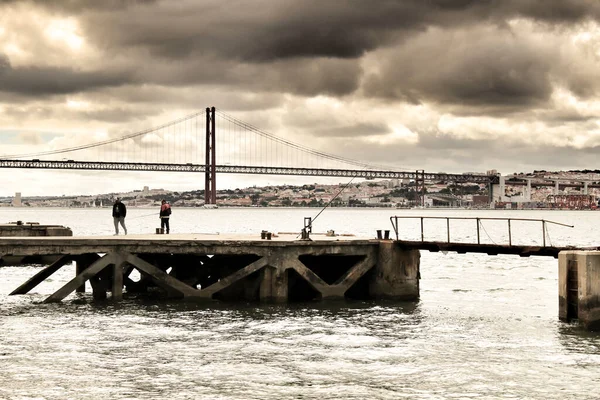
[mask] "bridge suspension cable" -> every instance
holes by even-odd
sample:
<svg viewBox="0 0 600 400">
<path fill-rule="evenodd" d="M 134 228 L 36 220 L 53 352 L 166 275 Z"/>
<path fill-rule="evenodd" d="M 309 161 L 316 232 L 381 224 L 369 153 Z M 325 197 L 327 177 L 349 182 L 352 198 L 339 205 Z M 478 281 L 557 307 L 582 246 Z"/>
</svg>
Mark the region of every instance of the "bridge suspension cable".
<svg viewBox="0 0 600 400">
<path fill-rule="evenodd" d="M 390 170 L 396 170 L 388 166 L 384 166 L 366 163 L 359 161 L 327 153 L 310 148 L 269 133 L 257 127 L 242 121 L 228 114 L 218 110 L 216 110 L 217 114 L 225 120 L 233 123 L 239 127 L 255 133 L 265 138 L 297 150 L 313 155 L 327 159 L 367 169 Z"/>
<path fill-rule="evenodd" d="M 205 111 L 201 111 L 180 118 L 161 125 L 150 128 L 130 134 L 116 138 L 98 142 L 91 143 L 83 145 L 46 151 L 31 153 L 25 153 L 9 155 L 1 155 L 0 159 L 11 159 L 27 157 L 36 157 L 50 155 L 61 154 L 71 152 L 98 147 L 131 139 L 145 135 L 163 129 L 173 126 L 177 124 L 194 118 L 205 113 Z"/>
</svg>

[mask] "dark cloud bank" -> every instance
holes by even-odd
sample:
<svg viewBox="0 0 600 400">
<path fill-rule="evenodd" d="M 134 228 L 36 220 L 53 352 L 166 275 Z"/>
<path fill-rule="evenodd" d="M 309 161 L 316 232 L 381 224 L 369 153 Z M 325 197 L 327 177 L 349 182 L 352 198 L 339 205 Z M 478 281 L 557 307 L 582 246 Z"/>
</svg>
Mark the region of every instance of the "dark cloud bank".
<svg viewBox="0 0 600 400">
<path fill-rule="evenodd" d="M 586 60 L 576 71 L 558 47 L 562 44 L 542 39 L 560 37 L 560 31 L 600 19 L 600 2 L 581 0 L 494 0 L 318 1 L 314 0 L 292 1 L 145 1 L 41 0 L 37 1 L 0 1 L 1 7 L 32 7 L 54 15 L 76 18 L 88 43 L 104 55 L 102 63 L 81 70 L 68 66 L 48 66 L 41 59 L 38 65 L 14 67 L 0 53 L 0 99 L 7 99 L 11 94 L 41 98 L 70 94 L 99 94 L 104 97 L 120 88 L 143 93 L 149 85 L 172 88 L 217 88 L 226 93 L 238 92 L 264 94 L 283 102 L 286 94 L 304 97 L 323 95 L 344 100 L 350 98 L 386 104 L 431 104 L 441 111 L 458 115 L 532 119 L 529 109 L 552 125 L 571 115 L 568 122 L 577 123 L 578 112 L 553 111 L 552 94 L 556 87 L 561 87 L 582 99 L 591 98 L 597 94 L 597 76 L 591 67 L 596 60 Z M 328 129 L 306 126 L 319 136 L 342 137 L 386 135 L 391 129 L 384 123 L 357 123 L 347 135 L 343 127 Z M 474 149 L 487 150 L 499 143 L 486 141 L 446 144 L 454 152 Z M 542 38 L 524 34 L 509 25 L 514 18 L 529 21 L 542 33 Z M 419 132 L 418 148 L 424 151 L 435 143 L 439 146 L 446 141 Z M 364 62 L 369 57 L 379 67 L 371 71 Z M 127 119 L 120 112 L 116 112 L 114 121 Z M 590 116 L 581 116 L 582 123 L 589 124 Z M 149 99 L 140 94 L 140 103 Z M 245 100 L 240 107 L 249 108 Z"/>
</svg>

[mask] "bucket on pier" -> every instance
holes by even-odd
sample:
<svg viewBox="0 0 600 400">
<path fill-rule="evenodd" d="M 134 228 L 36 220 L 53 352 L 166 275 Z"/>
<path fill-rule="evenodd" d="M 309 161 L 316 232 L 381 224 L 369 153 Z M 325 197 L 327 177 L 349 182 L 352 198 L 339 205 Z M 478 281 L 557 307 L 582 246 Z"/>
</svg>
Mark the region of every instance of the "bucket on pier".
<svg viewBox="0 0 600 400">
<path fill-rule="evenodd" d="M 164 234 L 164 228 L 156 228 L 156 234 Z"/>
<path fill-rule="evenodd" d="M 383 230 L 384 234 L 382 237 L 382 230 L 377 230 L 377 239 L 382 240 L 382 239 L 389 240 L 389 235 L 390 231 L 388 230 Z"/>
<path fill-rule="evenodd" d="M 271 232 L 264 230 L 262 231 L 261 232 L 261 239 L 264 239 L 271 240 L 272 234 Z"/>
</svg>

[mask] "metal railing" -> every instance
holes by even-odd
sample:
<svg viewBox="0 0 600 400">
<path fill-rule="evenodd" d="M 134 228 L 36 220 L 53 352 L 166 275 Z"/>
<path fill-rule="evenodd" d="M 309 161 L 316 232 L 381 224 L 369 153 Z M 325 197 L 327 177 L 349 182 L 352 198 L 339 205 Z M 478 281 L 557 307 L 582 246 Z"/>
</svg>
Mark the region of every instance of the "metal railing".
<svg viewBox="0 0 600 400">
<path fill-rule="evenodd" d="M 421 235 L 421 241 L 424 242 L 424 219 L 431 219 L 446 220 L 447 242 L 450 243 L 450 220 L 474 220 L 477 224 L 477 244 L 481 244 L 480 237 L 480 227 L 482 227 L 482 221 L 486 220 L 507 221 L 509 246 L 512 246 L 512 242 L 511 221 L 541 222 L 542 226 L 543 247 L 546 247 L 547 224 L 553 224 L 572 228 L 575 226 L 562 223 L 541 219 L 513 218 L 476 217 L 445 217 L 423 216 L 393 216 L 389 218 L 396 236 L 396 240 L 399 240 L 399 219 L 420 219 Z"/>
</svg>

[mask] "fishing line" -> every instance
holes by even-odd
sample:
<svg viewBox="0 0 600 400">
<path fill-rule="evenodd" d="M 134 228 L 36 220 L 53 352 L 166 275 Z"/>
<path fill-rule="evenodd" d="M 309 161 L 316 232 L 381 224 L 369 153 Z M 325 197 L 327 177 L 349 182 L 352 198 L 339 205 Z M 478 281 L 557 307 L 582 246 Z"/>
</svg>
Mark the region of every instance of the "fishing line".
<svg viewBox="0 0 600 400">
<path fill-rule="evenodd" d="M 145 215 L 137 216 L 129 218 L 129 220 L 145 217 L 151 216 L 155 216 L 159 214 L 155 212 L 154 213 Z"/>
</svg>

